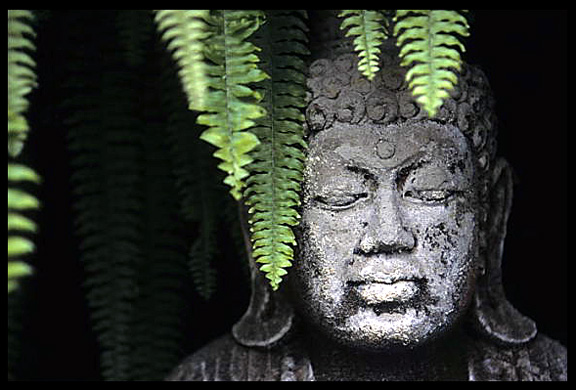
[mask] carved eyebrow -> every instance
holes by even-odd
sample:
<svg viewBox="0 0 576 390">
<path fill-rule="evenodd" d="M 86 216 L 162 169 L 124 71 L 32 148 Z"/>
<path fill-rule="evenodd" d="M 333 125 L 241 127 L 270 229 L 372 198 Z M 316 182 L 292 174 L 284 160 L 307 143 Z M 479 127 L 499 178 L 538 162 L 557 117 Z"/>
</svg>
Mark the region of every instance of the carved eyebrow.
<svg viewBox="0 0 576 390">
<path fill-rule="evenodd" d="M 377 181 L 377 176 L 369 170 L 365 168 L 353 165 L 346 165 L 345 168 L 349 171 L 357 174 L 362 176 L 366 179 L 368 180 Z"/>
<path fill-rule="evenodd" d="M 420 167 L 426 163 L 431 162 L 425 158 L 425 153 L 419 152 L 407 158 L 398 165 L 399 172 L 406 172 L 405 177 L 412 170 Z M 355 173 L 363 177 L 368 180 L 377 181 L 377 174 L 367 168 L 356 165 L 351 165 L 349 164 L 344 167 L 349 171 Z"/>
<path fill-rule="evenodd" d="M 430 162 L 423 153 L 419 153 L 418 155 L 412 156 L 401 163 L 396 176 L 396 183 L 398 187 L 404 184 L 405 180 L 411 172 L 420 168 Z"/>
</svg>

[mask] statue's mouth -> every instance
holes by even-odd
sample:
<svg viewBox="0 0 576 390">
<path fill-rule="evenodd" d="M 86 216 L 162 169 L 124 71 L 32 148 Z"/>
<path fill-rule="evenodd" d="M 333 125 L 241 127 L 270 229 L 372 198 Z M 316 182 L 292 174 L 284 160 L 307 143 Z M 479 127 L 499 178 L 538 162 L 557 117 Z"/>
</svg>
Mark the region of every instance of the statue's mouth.
<svg viewBox="0 0 576 390">
<path fill-rule="evenodd" d="M 420 287 L 418 283 L 414 280 L 398 280 L 391 282 L 378 282 L 374 281 L 370 282 L 363 282 L 355 284 L 356 293 L 359 295 L 366 304 L 377 304 L 385 302 L 403 302 L 408 301 L 417 295 Z"/>
<path fill-rule="evenodd" d="M 408 307 L 417 306 L 425 291 L 425 280 L 421 278 L 409 277 L 399 277 L 397 278 L 388 278 L 373 280 L 351 281 L 347 283 L 353 296 L 367 307 L 371 307 L 378 314 L 385 312 L 402 312 Z"/>
</svg>

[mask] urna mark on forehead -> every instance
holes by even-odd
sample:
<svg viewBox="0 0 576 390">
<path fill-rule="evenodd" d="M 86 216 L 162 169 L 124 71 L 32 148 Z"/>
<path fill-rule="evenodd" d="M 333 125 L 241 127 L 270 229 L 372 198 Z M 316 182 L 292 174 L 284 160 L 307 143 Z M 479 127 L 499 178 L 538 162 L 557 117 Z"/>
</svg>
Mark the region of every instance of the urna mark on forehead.
<svg viewBox="0 0 576 390">
<path fill-rule="evenodd" d="M 318 160 L 327 164 L 350 163 L 366 168 L 384 169 L 397 167 L 415 158 L 426 155 L 437 158 L 444 156 L 465 158 L 469 149 L 465 137 L 455 126 L 438 124 L 433 122 L 417 122 L 395 125 L 361 125 L 338 124 L 317 134 L 310 142 L 309 156 L 311 161 Z"/>
</svg>

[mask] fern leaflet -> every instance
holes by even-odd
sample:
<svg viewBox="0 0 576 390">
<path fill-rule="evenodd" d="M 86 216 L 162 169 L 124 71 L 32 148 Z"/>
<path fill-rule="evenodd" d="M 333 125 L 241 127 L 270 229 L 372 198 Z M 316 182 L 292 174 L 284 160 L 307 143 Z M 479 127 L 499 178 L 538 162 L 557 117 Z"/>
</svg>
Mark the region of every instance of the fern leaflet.
<svg viewBox="0 0 576 390">
<path fill-rule="evenodd" d="M 300 14 L 295 11 L 267 11 L 268 18 L 267 22 L 256 35 L 257 43 L 263 47 L 263 68 L 272 76 L 257 86 L 264 96 L 263 103 L 266 108 L 267 115 L 256 120 L 256 126 L 251 129 L 258 137 L 261 143 L 253 152 L 254 162 L 247 167 L 251 174 L 247 181 L 248 187 L 244 194 L 249 209 L 253 250 L 253 256 L 257 262 L 262 263 L 261 269 L 269 280 L 273 289 L 277 289 L 282 276 L 286 274 L 285 268 L 290 266 L 294 255 L 291 245 L 295 245 L 295 237 L 290 227 L 297 225 L 300 217 L 295 208 L 300 204 L 299 194 L 304 158 L 302 149 L 306 147 L 303 137 L 303 115 L 300 109 L 305 106 L 305 64 L 300 55 L 308 54 L 306 33 L 307 29 L 303 20 L 304 14 Z"/>
<path fill-rule="evenodd" d="M 355 36 L 354 43 L 355 50 L 360 58 L 358 64 L 358 70 L 371 81 L 379 69 L 378 62 L 379 62 L 378 55 L 381 52 L 379 47 L 386 38 L 385 29 L 385 19 L 380 11 L 374 10 L 342 10 L 338 16 L 344 18 L 339 28 L 344 29 L 349 28 L 345 36 Z"/>
<path fill-rule="evenodd" d="M 464 16 L 456 11 L 444 10 L 398 10 L 394 18 L 395 22 L 394 33 L 397 37 L 397 44 L 401 49 L 399 55 L 402 59 L 401 65 L 410 67 L 406 75 L 406 79 L 416 99 L 428 113 L 429 117 L 434 117 L 441 106 L 445 98 L 449 96 L 448 90 L 452 89 L 459 79 L 454 71 L 459 71 L 461 64 L 460 52 L 453 47 L 455 46 L 464 52 L 465 48 L 455 35 L 469 36 L 468 30 L 469 26 Z"/>
</svg>

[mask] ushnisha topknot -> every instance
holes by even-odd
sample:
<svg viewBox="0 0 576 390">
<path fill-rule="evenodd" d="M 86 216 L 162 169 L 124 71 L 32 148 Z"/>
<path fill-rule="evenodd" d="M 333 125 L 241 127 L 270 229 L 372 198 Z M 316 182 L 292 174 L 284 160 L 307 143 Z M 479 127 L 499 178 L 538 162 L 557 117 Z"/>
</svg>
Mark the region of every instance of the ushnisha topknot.
<svg viewBox="0 0 576 390">
<path fill-rule="evenodd" d="M 329 128 L 336 122 L 355 124 L 374 123 L 387 125 L 411 122 L 433 121 L 438 123 L 455 125 L 466 137 L 477 158 L 478 166 L 484 171 L 488 170 L 495 157 L 497 127 L 494 112 L 494 101 L 487 78 L 481 70 L 468 64 L 462 64 L 458 83 L 443 104 L 436 117 L 430 119 L 425 111 L 418 106 L 404 80 L 406 69 L 400 66 L 396 53 L 396 49 L 388 43 L 389 49 L 382 51 L 380 63 L 381 69 L 371 82 L 360 74 L 356 65 L 358 60 L 356 54 L 344 54 L 331 59 L 317 59 L 310 65 L 307 85 L 309 89 L 309 103 L 306 110 L 306 130 L 310 134 Z"/>
</svg>

